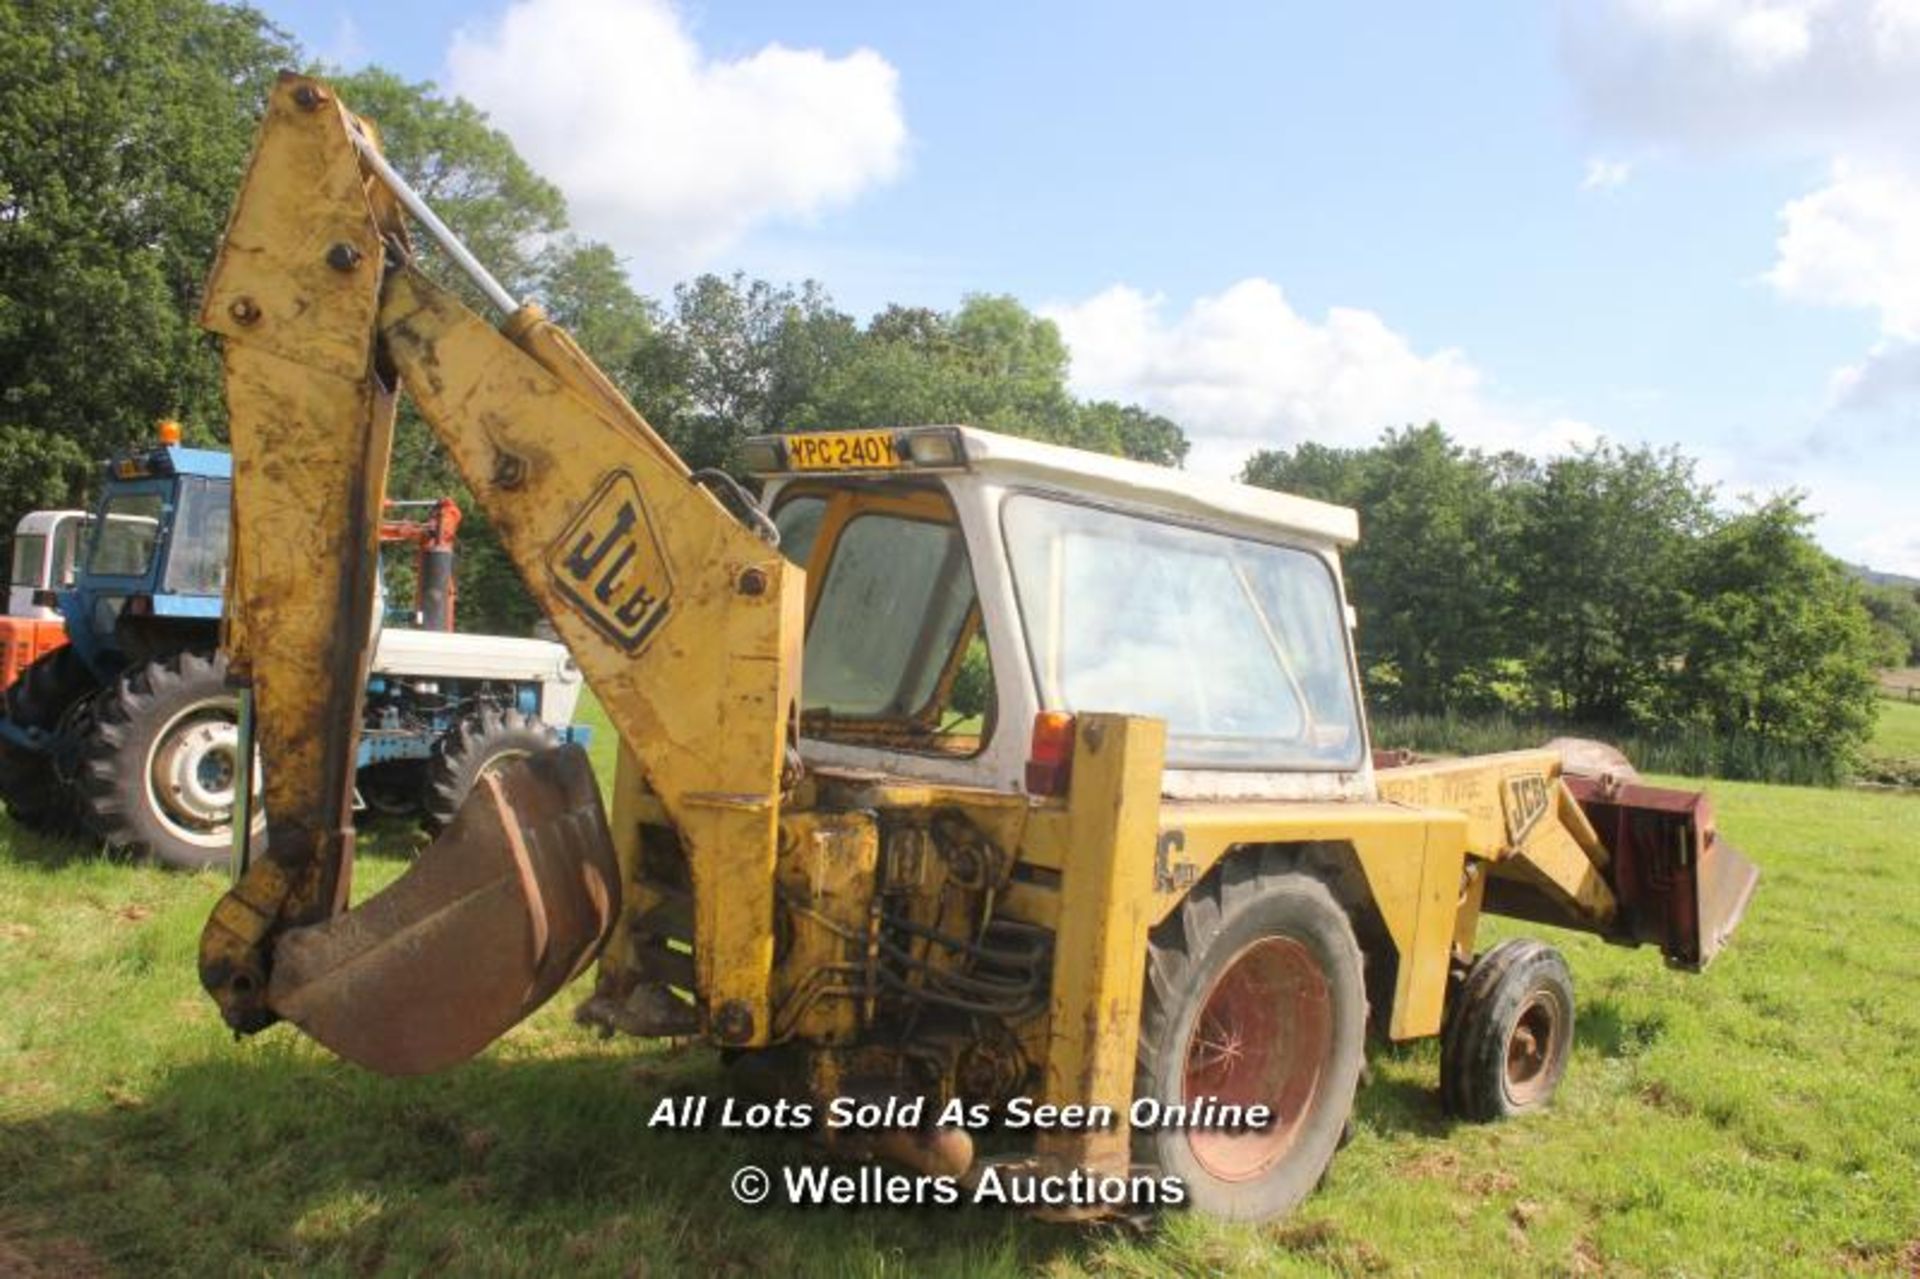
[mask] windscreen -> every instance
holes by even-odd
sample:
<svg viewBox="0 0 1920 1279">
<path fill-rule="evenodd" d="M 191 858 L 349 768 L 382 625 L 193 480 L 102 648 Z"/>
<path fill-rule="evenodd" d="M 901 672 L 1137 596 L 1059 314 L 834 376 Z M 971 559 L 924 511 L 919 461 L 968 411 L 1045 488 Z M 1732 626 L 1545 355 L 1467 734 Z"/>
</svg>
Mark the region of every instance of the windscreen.
<svg viewBox="0 0 1920 1279">
<path fill-rule="evenodd" d="M 208 595 L 220 593 L 225 583 L 230 537 L 230 483 L 196 476 L 183 478 L 170 543 L 164 590 L 179 594 Z"/>
<path fill-rule="evenodd" d="M 1332 571 L 1317 554 L 1033 495 L 1015 495 L 1003 507 L 1003 525 L 1021 613 L 1043 701 L 1050 710 L 1118 712 L 1157 716 L 1169 725 L 1168 763 L 1188 767 L 1315 769 L 1359 767 L 1362 737 L 1348 661 L 1345 620 Z"/>
<path fill-rule="evenodd" d="M 157 541 L 159 524 L 164 508 L 164 495 L 155 488 L 117 492 L 108 499 L 88 563 L 88 572 L 93 575 L 139 577 L 148 573 Z"/>
</svg>

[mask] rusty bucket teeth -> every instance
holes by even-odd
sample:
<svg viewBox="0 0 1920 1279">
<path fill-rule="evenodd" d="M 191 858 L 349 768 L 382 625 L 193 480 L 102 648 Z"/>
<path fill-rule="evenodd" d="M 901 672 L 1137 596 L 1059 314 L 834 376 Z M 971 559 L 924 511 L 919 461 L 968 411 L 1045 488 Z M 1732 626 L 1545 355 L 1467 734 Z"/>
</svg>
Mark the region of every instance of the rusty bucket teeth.
<svg viewBox="0 0 1920 1279">
<path fill-rule="evenodd" d="M 355 909 L 317 925 L 288 932 L 276 947 L 267 1001 L 275 1011 L 345 1059 L 389 1076 L 422 1074 L 467 1060 L 544 1003 L 597 956 L 619 914 L 619 873 L 604 809 L 585 752 L 572 744 L 524 758 L 482 778 L 446 829 L 399 880 Z"/>
</svg>

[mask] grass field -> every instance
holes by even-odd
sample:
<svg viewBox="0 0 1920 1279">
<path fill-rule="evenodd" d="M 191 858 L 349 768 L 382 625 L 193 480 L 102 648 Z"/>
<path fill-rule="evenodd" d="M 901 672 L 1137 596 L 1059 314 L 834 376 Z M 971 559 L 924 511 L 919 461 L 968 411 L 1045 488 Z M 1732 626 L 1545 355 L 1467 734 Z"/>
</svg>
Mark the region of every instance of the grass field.
<svg viewBox="0 0 1920 1279">
<path fill-rule="evenodd" d="M 0 1275 L 118 1273 L 756 1274 L 1153 1276 L 1227 1273 L 1574 1274 L 1914 1273 L 1920 1258 L 1920 798 L 1719 784 L 1720 827 L 1763 867 L 1765 877 L 1741 934 L 1705 976 L 1665 972 L 1655 954 L 1566 939 L 1582 1011 L 1574 1062 L 1553 1112 L 1493 1128 L 1453 1124 L 1437 1108 L 1432 1044 L 1380 1051 L 1359 1105 L 1358 1132 L 1321 1192 L 1288 1222 L 1234 1227 L 1175 1213 L 1146 1235 L 1052 1227 L 985 1210 L 746 1211 L 729 1200 L 726 1178 L 737 1165 L 807 1159 L 800 1141 L 648 1131 L 652 1101 L 676 1090 L 719 1091 L 718 1065 L 706 1050 L 597 1041 L 572 1026 L 565 995 L 474 1063 L 435 1078 L 392 1082 L 350 1070 L 284 1027 L 236 1044 L 198 988 L 192 961 L 199 927 L 223 883 L 105 862 L 82 849 L 5 832 L 0 873 Z M 363 882 L 388 879 L 404 863 L 389 854 L 362 860 Z"/>
<path fill-rule="evenodd" d="M 1874 734 L 1867 748 L 1871 754 L 1898 759 L 1920 759 L 1920 703 L 1881 697 Z"/>
</svg>

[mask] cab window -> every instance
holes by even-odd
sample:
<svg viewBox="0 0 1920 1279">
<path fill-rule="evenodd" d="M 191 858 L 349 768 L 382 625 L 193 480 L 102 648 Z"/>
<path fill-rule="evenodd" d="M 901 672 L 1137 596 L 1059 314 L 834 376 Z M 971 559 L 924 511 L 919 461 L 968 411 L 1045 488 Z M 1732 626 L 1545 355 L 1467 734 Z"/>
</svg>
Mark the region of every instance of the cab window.
<svg viewBox="0 0 1920 1279">
<path fill-rule="evenodd" d="M 1359 705 L 1349 668 L 1345 622 L 1333 573 L 1313 553 L 1024 493 L 1007 499 L 1001 516 L 1017 595 L 1040 689 L 1049 709 L 1147 714 L 1167 721 L 1169 763 L 1179 768 L 1352 769 L 1362 762 Z"/>
<path fill-rule="evenodd" d="M 53 576 L 52 586 L 64 589 L 74 585 L 78 544 L 83 542 L 90 523 L 82 517 L 75 516 L 60 520 L 54 534 L 51 571 Z"/>
<path fill-rule="evenodd" d="M 107 501 L 88 562 L 88 573 L 100 576 L 141 577 L 148 572 L 157 543 L 159 525 L 165 506 L 162 492 L 149 489 L 114 493 Z"/>
<path fill-rule="evenodd" d="M 165 589 L 172 593 L 202 595 L 218 594 L 224 589 L 230 538 L 230 483 L 201 477 L 189 477 L 182 480 L 166 570 Z"/>
<path fill-rule="evenodd" d="M 42 586 L 41 576 L 48 538 L 42 534 L 18 534 L 14 537 L 11 582 L 13 586 L 38 588 Z"/>
<path fill-rule="evenodd" d="M 973 576 L 963 537 L 942 494 L 925 490 L 906 495 L 795 494 L 774 512 L 785 553 L 809 571 L 809 616 L 802 677 L 802 724 L 807 737 L 964 757 L 978 752 L 991 732 L 991 677 Z"/>
</svg>

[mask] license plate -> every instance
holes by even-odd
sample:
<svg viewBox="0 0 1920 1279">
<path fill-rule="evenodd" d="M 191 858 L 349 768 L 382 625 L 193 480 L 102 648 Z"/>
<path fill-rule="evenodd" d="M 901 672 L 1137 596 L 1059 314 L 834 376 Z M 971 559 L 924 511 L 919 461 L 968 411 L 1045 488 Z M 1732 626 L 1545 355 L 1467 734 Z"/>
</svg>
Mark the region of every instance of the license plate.
<svg viewBox="0 0 1920 1279">
<path fill-rule="evenodd" d="M 891 469 L 899 465 L 893 431 L 854 431 L 788 436 L 787 449 L 790 468 L 800 471 Z"/>
</svg>

